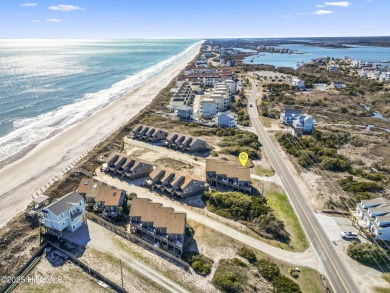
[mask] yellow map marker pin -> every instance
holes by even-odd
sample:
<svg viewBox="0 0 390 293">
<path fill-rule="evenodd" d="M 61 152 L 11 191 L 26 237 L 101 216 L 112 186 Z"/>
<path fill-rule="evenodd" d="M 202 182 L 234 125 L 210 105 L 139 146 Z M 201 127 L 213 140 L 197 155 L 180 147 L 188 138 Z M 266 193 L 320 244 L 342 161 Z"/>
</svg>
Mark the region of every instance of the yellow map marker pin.
<svg viewBox="0 0 390 293">
<path fill-rule="evenodd" d="M 246 164 L 248 160 L 248 154 L 245 152 L 241 152 L 239 155 L 239 160 L 242 166 L 244 167 Z"/>
</svg>

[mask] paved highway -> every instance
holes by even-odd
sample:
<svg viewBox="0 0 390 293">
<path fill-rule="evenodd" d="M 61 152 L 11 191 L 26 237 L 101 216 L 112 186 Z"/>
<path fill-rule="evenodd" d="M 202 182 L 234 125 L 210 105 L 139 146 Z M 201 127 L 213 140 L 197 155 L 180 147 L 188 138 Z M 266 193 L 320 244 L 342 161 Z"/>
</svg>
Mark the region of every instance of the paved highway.
<svg viewBox="0 0 390 293">
<path fill-rule="evenodd" d="M 312 211 L 306 203 L 304 197 L 295 181 L 293 176 L 285 165 L 282 158 L 263 126 L 259 118 L 259 114 L 256 106 L 256 102 L 258 93 L 258 88 L 255 81 L 251 80 L 252 84 L 252 89 L 249 102 L 253 107 L 248 106 L 248 112 L 253 126 L 275 171 L 279 176 L 283 186 L 308 237 L 319 259 L 323 266 L 329 280 L 335 292 L 339 293 L 343 292 L 354 293 L 360 292 L 349 272 L 340 259 L 333 247 L 334 243 L 330 242 L 322 228 L 315 217 Z"/>
</svg>

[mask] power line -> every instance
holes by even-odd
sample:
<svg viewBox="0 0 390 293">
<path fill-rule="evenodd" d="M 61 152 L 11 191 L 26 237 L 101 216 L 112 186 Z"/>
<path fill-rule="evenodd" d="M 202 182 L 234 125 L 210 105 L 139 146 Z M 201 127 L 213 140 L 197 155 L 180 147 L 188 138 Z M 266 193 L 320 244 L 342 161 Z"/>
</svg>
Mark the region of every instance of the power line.
<svg viewBox="0 0 390 293">
<path fill-rule="evenodd" d="M 297 145 L 303 153 L 310 161 L 312 165 L 316 166 L 321 170 L 317 170 L 322 174 L 320 175 L 326 178 L 330 178 L 335 184 L 336 185 L 329 185 L 332 187 L 336 194 L 338 194 L 340 198 L 348 208 L 350 206 L 343 198 L 340 193 L 335 187 L 335 186 L 339 186 L 338 184 L 333 178 L 326 174 L 324 174 L 325 170 L 320 164 L 316 157 L 314 157 L 308 154 L 307 153 L 304 149 L 307 149 L 298 139 L 290 134 L 287 134 L 287 138 L 291 144 L 293 144 Z M 384 259 L 380 253 L 380 256 L 386 265 L 390 268 L 389 264 Z M 375 240 L 371 235 L 369 235 L 375 244 L 379 247 L 378 243 Z M 378 265 L 381 269 L 383 272 L 383 270 L 376 260 L 374 256 L 370 253 L 373 258 Z M 389 256 L 385 255 L 388 260 L 390 261 L 390 260 Z M 298 150 L 292 145 L 292 146 L 296 152 Z M 385 244 L 387 248 L 389 248 L 386 243 L 383 244 Z M 347 197 L 347 199 L 351 201 L 351 199 Z M 274 111 L 275 115 L 276 111 Z M 342 216 L 346 218 L 344 215 Z"/>
</svg>

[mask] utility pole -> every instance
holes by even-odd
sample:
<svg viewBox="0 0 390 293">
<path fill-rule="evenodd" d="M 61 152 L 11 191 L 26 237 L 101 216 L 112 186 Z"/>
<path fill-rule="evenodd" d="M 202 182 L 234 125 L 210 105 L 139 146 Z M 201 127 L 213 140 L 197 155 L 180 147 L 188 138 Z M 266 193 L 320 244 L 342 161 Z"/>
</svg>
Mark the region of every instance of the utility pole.
<svg viewBox="0 0 390 293">
<path fill-rule="evenodd" d="M 121 277 L 122 288 L 124 288 L 123 276 L 122 265 L 121 260 L 119 260 L 120 262 Z"/>
</svg>

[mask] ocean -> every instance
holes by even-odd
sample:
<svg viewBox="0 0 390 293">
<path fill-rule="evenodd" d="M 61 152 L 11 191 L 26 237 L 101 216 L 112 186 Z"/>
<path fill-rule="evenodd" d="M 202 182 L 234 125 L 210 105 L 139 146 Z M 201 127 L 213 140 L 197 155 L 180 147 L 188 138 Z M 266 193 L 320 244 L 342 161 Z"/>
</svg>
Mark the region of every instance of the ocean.
<svg viewBox="0 0 390 293">
<path fill-rule="evenodd" d="M 244 63 L 251 64 L 264 64 L 273 65 L 277 67 L 288 67 L 297 68 L 297 63 L 308 62 L 315 58 L 329 56 L 327 57 L 340 58 L 347 57 L 364 61 L 377 63 L 383 61 L 390 61 L 390 48 L 371 46 L 352 46 L 349 48 L 330 48 L 296 44 L 279 45 L 279 47 L 294 50 L 302 54 L 292 54 L 270 53 L 259 53 L 259 55 L 250 56 L 244 59 Z M 390 66 L 390 63 L 385 63 L 384 66 Z M 252 58 L 254 62 L 251 62 Z"/>
<path fill-rule="evenodd" d="M 198 40 L 54 40 L 0 40 L 0 162 L 11 156 L 29 149 L 43 141 L 79 122 L 84 120 L 123 95 L 143 84 L 176 63 L 194 50 Z"/>
</svg>

